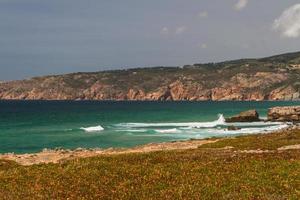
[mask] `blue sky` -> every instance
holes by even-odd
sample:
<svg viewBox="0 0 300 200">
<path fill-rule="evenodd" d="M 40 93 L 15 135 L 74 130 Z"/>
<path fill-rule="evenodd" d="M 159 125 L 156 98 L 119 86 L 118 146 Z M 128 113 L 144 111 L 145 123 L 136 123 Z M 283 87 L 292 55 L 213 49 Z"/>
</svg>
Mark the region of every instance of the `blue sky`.
<svg viewBox="0 0 300 200">
<path fill-rule="evenodd" d="M 0 0 L 0 80 L 7 80 L 28 78 L 34 76 L 82 71 L 98 71 L 108 69 L 119 69 L 133 67 L 168 66 L 177 66 L 188 64 L 220 61 L 248 57 L 261 57 L 275 54 L 300 50 L 300 2 L 295 0 L 162 0 L 70 0 Z"/>
</svg>

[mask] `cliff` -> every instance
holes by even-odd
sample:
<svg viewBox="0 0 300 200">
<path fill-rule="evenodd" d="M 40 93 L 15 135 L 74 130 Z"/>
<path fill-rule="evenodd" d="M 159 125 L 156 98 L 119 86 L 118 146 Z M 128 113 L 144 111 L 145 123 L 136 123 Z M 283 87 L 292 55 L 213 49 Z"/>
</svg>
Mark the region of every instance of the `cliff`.
<svg viewBox="0 0 300 200">
<path fill-rule="evenodd" d="M 193 101 L 210 100 L 218 101 L 223 100 L 298 100 L 300 96 L 300 52 L 297 52 L 259 59 L 246 59 L 216 63 L 187 65 L 182 67 L 164 67 L 140 68 L 124 70 L 106 71 L 90 73 L 77 73 L 53 76 L 37 77 L 27 80 L 2 82 L 0 85 L 0 99 L 57 100 L 168 100 L 189 100 Z"/>
</svg>

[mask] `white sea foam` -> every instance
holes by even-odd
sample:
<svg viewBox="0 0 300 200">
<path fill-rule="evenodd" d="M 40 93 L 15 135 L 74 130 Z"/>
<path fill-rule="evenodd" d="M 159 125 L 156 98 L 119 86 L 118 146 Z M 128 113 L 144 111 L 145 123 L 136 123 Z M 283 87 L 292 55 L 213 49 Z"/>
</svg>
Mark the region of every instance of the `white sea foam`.
<svg viewBox="0 0 300 200">
<path fill-rule="evenodd" d="M 183 139 L 196 138 L 198 139 L 207 138 L 215 136 L 226 136 L 235 135 L 250 134 L 267 133 L 286 128 L 290 125 L 284 124 L 279 125 L 264 127 L 251 127 L 243 128 L 239 130 L 228 130 L 227 128 L 223 128 L 219 129 L 215 128 L 197 129 L 198 128 L 186 129 L 181 129 L 183 128 L 178 129 L 156 130 L 156 132 L 161 133 L 157 136 L 166 137 L 180 138 Z"/>
<path fill-rule="evenodd" d="M 242 128 L 238 130 L 229 130 L 225 127 L 221 128 L 217 127 L 200 129 L 198 128 L 185 127 L 181 128 L 181 127 L 165 129 L 161 128 L 162 129 L 145 129 L 141 129 L 146 132 L 144 132 L 139 135 L 134 134 L 135 136 L 146 137 L 167 137 L 180 140 L 191 139 L 189 138 L 201 139 L 213 137 L 217 136 L 217 137 L 238 135 L 249 134 L 267 133 L 286 128 L 290 125 L 286 124 L 283 124 L 283 123 L 279 125 L 263 126 L 259 127 L 248 127 Z M 153 132 L 157 134 L 144 134 L 149 131 L 155 131 Z M 129 133 L 133 133 L 132 130 L 129 129 Z"/>
<path fill-rule="evenodd" d="M 229 126 L 231 125 L 238 126 L 246 126 L 250 127 L 263 126 L 271 126 L 284 124 L 281 122 L 267 122 L 261 121 L 259 122 L 243 122 L 229 123 L 225 124 Z"/>
<path fill-rule="evenodd" d="M 153 127 L 184 127 L 203 128 L 210 128 L 215 127 L 219 125 L 225 125 L 225 119 L 223 115 L 221 114 L 220 114 L 218 119 L 214 121 L 210 122 L 193 122 L 175 123 L 125 123 L 117 124 L 117 126 L 124 127 L 138 128 Z"/>
<path fill-rule="evenodd" d="M 196 122 L 174 123 L 128 123 L 116 124 L 115 127 L 123 131 L 134 132 L 144 132 L 153 131 L 158 134 L 146 134 L 142 136 L 148 136 L 155 137 L 153 136 L 164 137 L 168 137 L 184 139 L 195 138 L 201 139 L 202 138 L 207 138 L 215 136 L 239 135 L 246 134 L 267 133 L 289 127 L 289 124 L 280 122 L 252 122 L 230 123 L 226 123 L 224 117 L 221 113 L 217 120 L 209 122 Z M 228 130 L 227 127 L 232 125 L 241 128 L 238 130 Z"/>
<path fill-rule="evenodd" d="M 121 129 L 116 131 L 125 132 L 146 132 L 149 130 L 147 129 Z"/>
<path fill-rule="evenodd" d="M 90 127 L 81 127 L 80 129 L 85 131 L 86 132 L 97 132 L 102 131 L 105 129 L 100 125 L 96 126 Z"/>
<path fill-rule="evenodd" d="M 161 130 L 156 129 L 155 132 L 162 133 L 180 133 L 181 131 L 176 128 L 171 128 L 173 129 L 159 129 Z"/>
<path fill-rule="evenodd" d="M 289 127 L 289 125 L 287 124 L 281 124 L 279 125 L 263 127 L 253 127 L 241 128 L 240 130 L 236 130 L 220 129 L 207 129 L 206 132 L 209 133 L 217 134 L 221 136 L 221 135 L 244 134 L 251 134 L 262 133 L 266 133 L 274 131 L 283 129 Z"/>
<path fill-rule="evenodd" d="M 225 119 L 223 115 L 224 114 L 219 114 L 218 116 L 220 117 L 216 120 L 212 122 L 206 122 L 200 123 L 197 125 L 192 126 L 194 125 L 190 126 L 192 127 L 197 128 L 206 128 L 215 127 L 219 125 L 224 125 L 226 124 Z"/>
</svg>

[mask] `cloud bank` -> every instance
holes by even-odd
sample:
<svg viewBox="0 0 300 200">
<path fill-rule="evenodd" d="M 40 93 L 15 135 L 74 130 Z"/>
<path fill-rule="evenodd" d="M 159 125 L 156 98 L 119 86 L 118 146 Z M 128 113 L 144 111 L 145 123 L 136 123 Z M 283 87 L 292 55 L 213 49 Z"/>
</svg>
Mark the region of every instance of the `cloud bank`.
<svg viewBox="0 0 300 200">
<path fill-rule="evenodd" d="M 280 34 L 284 37 L 292 38 L 296 38 L 300 36 L 300 4 L 297 4 L 285 10 L 281 15 L 281 16 L 274 21 L 273 26 L 274 29 L 280 32 Z"/>
</svg>

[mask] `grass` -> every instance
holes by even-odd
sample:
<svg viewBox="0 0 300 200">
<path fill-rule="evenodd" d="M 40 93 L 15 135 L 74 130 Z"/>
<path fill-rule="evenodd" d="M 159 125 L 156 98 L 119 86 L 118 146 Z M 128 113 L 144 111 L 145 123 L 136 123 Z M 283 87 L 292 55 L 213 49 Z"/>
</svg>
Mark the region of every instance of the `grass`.
<svg viewBox="0 0 300 200">
<path fill-rule="evenodd" d="M 270 134 L 263 134 L 243 136 L 239 136 L 235 138 L 228 138 L 224 140 L 220 141 L 216 143 L 206 144 L 199 147 L 200 148 L 223 148 L 229 146 L 233 147 L 240 150 L 260 149 L 263 150 L 275 150 L 280 147 L 290 145 L 300 144 L 300 131 L 298 130 L 293 130 L 291 131 L 284 131 L 276 133 Z"/>
<path fill-rule="evenodd" d="M 259 154 L 245 154 L 236 152 L 237 149 L 275 149 L 285 145 L 300 144 L 300 131 L 292 131 L 267 135 L 244 136 L 233 139 L 226 139 L 217 143 L 206 145 L 195 150 L 167 151 L 148 153 L 105 156 L 72 160 L 56 164 L 47 164 L 28 166 L 20 166 L 12 162 L 0 161 L 0 199 L 133 199 L 300 199 L 300 150 Z M 226 146 L 233 146 L 235 149 L 221 149 Z"/>
</svg>

